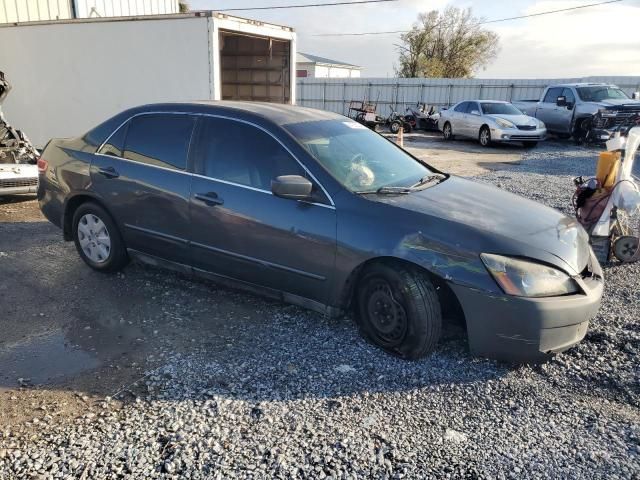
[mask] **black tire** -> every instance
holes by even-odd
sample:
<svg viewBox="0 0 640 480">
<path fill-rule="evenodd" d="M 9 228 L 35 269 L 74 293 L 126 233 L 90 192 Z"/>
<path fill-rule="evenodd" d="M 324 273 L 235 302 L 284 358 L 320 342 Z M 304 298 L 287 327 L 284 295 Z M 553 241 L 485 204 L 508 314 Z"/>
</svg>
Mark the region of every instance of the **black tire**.
<svg viewBox="0 0 640 480">
<path fill-rule="evenodd" d="M 87 202 L 80 205 L 74 213 L 72 223 L 72 234 L 76 248 L 82 260 L 94 270 L 107 273 L 120 271 L 130 261 L 123 241 L 119 231 L 115 223 L 107 211 L 99 205 L 93 202 Z M 107 256 L 105 260 L 98 262 L 91 259 L 85 252 L 80 243 L 80 236 L 78 230 L 80 221 L 86 215 L 91 215 L 96 217 L 105 225 L 110 241 L 110 248 Z"/>
<path fill-rule="evenodd" d="M 392 121 L 389 127 L 391 133 L 396 134 L 399 132 L 401 125 L 402 124 L 398 121 Z"/>
<path fill-rule="evenodd" d="M 486 126 L 482 126 L 479 132 L 478 140 L 481 146 L 486 147 L 492 146 L 491 145 L 491 141 L 492 143 L 490 129 Z"/>
<path fill-rule="evenodd" d="M 363 274 L 357 287 L 357 315 L 360 331 L 365 338 L 388 352 L 406 359 L 418 359 L 431 352 L 435 347 L 441 335 L 442 323 L 442 314 L 436 290 L 427 275 L 408 269 L 403 266 L 394 266 L 381 263 L 370 266 Z"/>
<path fill-rule="evenodd" d="M 531 148 L 535 148 L 538 144 L 538 142 L 536 141 L 524 141 L 523 144 L 524 148 L 530 149 Z"/>
<path fill-rule="evenodd" d="M 404 121 L 403 128 L 404 133 L 411 133 L 412 131 L 412 127 L 410 123 Z"/>
<path fill-rule="evenodd" d="M 454 137 L 451 124 L 448 122 L 446 122 L 443 127 L 443 136 L 444 140 L 448 141 L 449 140 L 453 140 Z"/>
</svg>

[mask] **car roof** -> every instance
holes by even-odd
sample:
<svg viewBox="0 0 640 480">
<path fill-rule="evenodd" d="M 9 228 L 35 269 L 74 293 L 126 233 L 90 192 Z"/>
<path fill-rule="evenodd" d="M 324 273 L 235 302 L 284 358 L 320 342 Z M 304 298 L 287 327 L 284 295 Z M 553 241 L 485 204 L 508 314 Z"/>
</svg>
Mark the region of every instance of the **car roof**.
<svg viewBox="0 0 640 480">
<path fill-rule="evenodd" d="M 238 114 L 242 117 L 258 117 L 281 126 L 309 121 L 328 120 L 345 120 L 345 116 L 332 112 L 286 104 L 245 101 L 196 101 L 192 102 L 182 102 L 144 105 L 136 109 L 138 114 L 147 111 L 165 111 L 178 110 L 182 112 L 189 111 L 196 113 L 225 114 Z"/>
<path fill-rule="evenodd" d="M 457 103 L 469 102 L 488 103 L 494 103 L 507 104 L 512 102 L 497 100 L 493 100 L 481 99 L 483 100 L 477 99 L 473 99 L 469 100 L 465 100 Z"/>
<path fill-rule="evenodd" d="M 585 82 L 578 82 L 576 83 L 569 83 L 557 84 L 549 85 L 549 88 L 566 87 L 575 87 L 573 88 L 579 87 L 596 86 L 600 86 L 617 87 L 616 85 L 608 83 Z"/>
</svg>

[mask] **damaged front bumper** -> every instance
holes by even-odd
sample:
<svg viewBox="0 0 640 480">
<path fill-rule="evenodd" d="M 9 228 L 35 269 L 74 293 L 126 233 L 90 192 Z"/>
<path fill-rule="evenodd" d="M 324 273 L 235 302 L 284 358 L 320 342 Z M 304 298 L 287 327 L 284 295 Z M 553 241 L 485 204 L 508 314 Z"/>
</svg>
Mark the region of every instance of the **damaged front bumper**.
<svg viewBox="0 0 640 480">
<path fill-rule="evenodd" d="M 596 143 L 603 143 L 612 138 L 619 131 L 621 135 L 625 136 L 630 129 L 640 125 L 640 106 L 617 110 L 615 109 L 603 109 L 593 115 L 590 124 L 590 128 L 588 134 L 588 139 Z"/>
<path fill-rule="evenodd" d="M 584 293 L 557 297 L 535 298 L 518 297 L 500 294 L 492 294 L 479 290 L 454 284 L 450 284 L 462 307 L 466 320 L 469 344 L 471 352 L 476 355 L 509 362 L 526 363 L 536 363 L 546 361 L 554 354 L 564 351 L 581 341 L 587 332 L 589 322 L 596 314 L 599 308 L 604 287 L 602 271 L 596 260 L 592 259 L 593 266 L 592 271 L 588 276 L 575 278 Z"/>
<path fill-rule="evenodd" d="M 37 168 L 38 152 L 33 146 L 23 132 L 11 126 L 5 119 L 0 108 L 0 195 L 36 193 L 38 184 L 38 172 Z M 0 105 L 9 93 L 11 86 L 4 76 L 3 72 L 0 72 Z"/>
<path fill-rule="evenodd" d="M 38 186 L 38 171 L 36 165 L 24 164 L 0 164 L 0 196 L 6 195 L 36 193 Z"/>
</svg>

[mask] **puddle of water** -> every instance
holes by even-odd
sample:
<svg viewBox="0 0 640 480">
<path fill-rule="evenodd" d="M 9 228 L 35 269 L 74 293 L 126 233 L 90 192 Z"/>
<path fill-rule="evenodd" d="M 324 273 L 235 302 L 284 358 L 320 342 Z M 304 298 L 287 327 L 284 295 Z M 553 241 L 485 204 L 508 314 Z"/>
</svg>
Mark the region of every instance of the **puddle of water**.
<svg viewBox="0 0 640 480">
<path fill-rule="evenodd" d="M 85 351 L 68 343 L 62 331 L 60 330 L 32 336 L 18 342 L 0 347 L 0 388 L 20 386 L 20 378 L 28 380 L 28 384 L 33 385 L 47 383 L 97 367 L 100 363 L 96 357 Z"/>
</svg>

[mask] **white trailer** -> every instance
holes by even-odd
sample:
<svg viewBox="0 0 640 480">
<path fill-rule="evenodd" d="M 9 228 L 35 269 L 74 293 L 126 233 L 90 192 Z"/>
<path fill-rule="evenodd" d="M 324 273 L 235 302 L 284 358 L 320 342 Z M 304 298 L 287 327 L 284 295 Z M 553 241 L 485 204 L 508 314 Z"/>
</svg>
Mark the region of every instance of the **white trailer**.
<svg viewBox="0 0 640 480">
<path fill-rule="evenodd" d="M 222 99 L 295 103 L 295 79 L 296 35 L 292 28 L 259 22 L 207 11 L 184 14 L 37 22 L 0 26 L 0 68 L 14 87 L 3 105 L 5 116 L 27 133 L 36 146 L 41 147 L 51 138 L 76 136 L 123 109 L 146 103 Z"/>
</svg>

